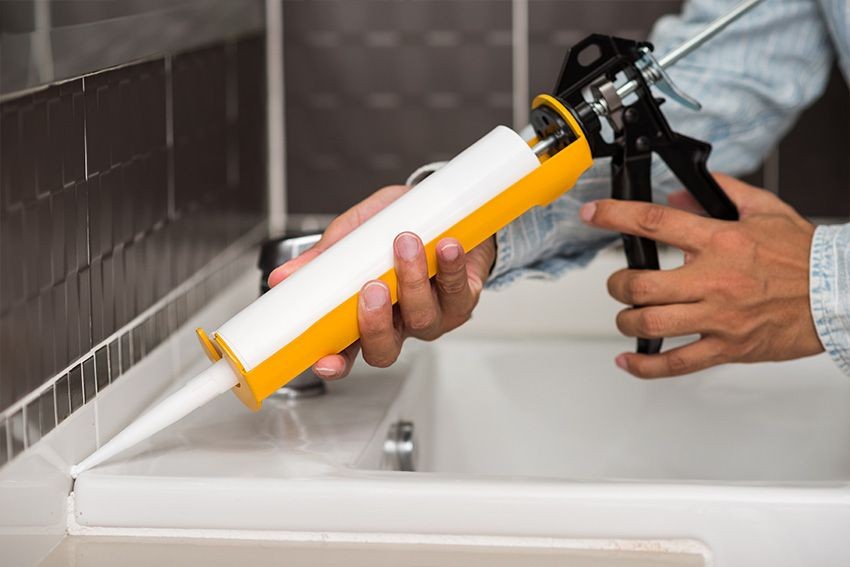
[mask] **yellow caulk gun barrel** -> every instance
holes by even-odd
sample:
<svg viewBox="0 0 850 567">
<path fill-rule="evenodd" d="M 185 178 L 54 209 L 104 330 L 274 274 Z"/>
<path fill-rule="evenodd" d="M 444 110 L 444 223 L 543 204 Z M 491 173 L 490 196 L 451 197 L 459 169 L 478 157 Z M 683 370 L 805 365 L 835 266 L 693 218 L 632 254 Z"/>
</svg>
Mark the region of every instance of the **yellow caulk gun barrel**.
<svg viewBox="0 0 850 567">
<path fill-rule="evenodd" d="M 430 276 L 436 272 L 436 243 L 447 235 L 456 238 L 467 251 L 478 245 L 533 206 L 547 204 L 572 186 L 593 161 L 589 148 L 571 114 L 553 100 L 576 133 L 576 140 L 541 164 L 535 153 L 546 154 L 552 143 L 544 139 L 534 150 L 512 130 L 499 126 L 446 165 L 220 327 L 211 337 L 199 330 L 199 335 L 211 359 L 226 358 L 240 379 L 234 391 L 252 410 L 260 407 L 261 401 L 323 356 L 341 351 L 359 338 L 357 323 L 357 293 L 365 282 L 379 278 L 389 286 L 393 303 L 397 301 L 392 242 L 399 233 L 407 231 L 418 234 L 424 242 Z"/>
</svg>

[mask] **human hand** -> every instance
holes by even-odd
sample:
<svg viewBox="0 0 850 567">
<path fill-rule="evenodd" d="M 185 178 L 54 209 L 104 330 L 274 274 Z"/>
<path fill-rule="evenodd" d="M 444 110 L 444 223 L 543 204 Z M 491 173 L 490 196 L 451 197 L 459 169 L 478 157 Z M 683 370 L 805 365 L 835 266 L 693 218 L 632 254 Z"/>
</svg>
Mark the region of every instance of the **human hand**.
<svg viewBox="0 0 850 567">
<path fill-rule="evenodd" d="M 375 280 L 366 283 L 361 289 L 358 302 L 358 318 L 360 340 L 340 353 L 323 357 L 312 366 L 313 372 L 322 379 L 340 379 L 348 374 L 358 353 L 362 349 L 364 361 L 373 366 L 386 367 L 394 363 L 398 357 L 405 339 L 412 337 L 431 341 L 468 321 L 495 260 L 496 249 L 494 237 L 466 253 L 454 238 L 444 238 L 436 245 L 438 270 L 435 278 L 430 281 L 423 243 L 417 235 L 406 232 L 397 236 L 393 245 L 398 285 L 398 303 L 394 307 L 390 302 L 390 290 L 383 281 Z M 318 242 L 298 257 L 280 266 L 269 275 L 269 285 L 273 287 L 326 250 L 335 243 L 407 192 L 407 186 L 390 186 L 379 190 L 332 221 Z"/>
<path fill-rule="evenodd" d="M 810 311 L 809 298 L 809 258 L 814 227 L 789 206 L 772 194 L 724 175 L 715 175 L 717 180 L 739 209 L 741 221 L 731 222 L 708 218 L 683 210 L 647 203 L 605 200 L 585 204 L 580 211 L 581 219 L 592 226 L 644 237 L 675 246 L 685 251 L 685 265 L 674 270 L 658 271 L 624 269 L 613 274 L 608 281 L 609 294 L 622 303 L 639 306 L 625 309 L 617 315 L 617 326 L 625 336 L 648 338 L 672 337 L 699 334 L 700 340 L 656 355 L 624 353 L 616 358 L 617 365 L 637 377 L 652 378 L 682 375 L 724 363 L 791 360 L 823 352 Z M 691 210 L 696 210 L 695 202 L 681 194 L 671 196 L 671 204 Z"/>
</svg>

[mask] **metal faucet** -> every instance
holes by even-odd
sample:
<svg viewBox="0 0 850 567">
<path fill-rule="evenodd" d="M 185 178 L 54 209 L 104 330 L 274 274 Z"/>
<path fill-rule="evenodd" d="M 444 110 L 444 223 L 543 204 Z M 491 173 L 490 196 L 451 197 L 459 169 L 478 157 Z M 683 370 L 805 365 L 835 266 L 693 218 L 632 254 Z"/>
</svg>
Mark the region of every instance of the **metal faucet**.
<svg viewBox="0 0 850 567">
<path fill-rule="evenodd" d="M 321 233 L 299 236 L 285 235 L 279 238 L 268 240 L 262 245 L 258 265 L 261 271 L 260 293 L 263 294 L 269 291 L 268 278 L 271 272 L 278 266 L 300 255 L 316 243 L 320 239 Z M 277 391 L 273 396 L 288 400 L 295 400 L 316 397 L 326 393 L 325 382 L 319 378 L 310 370 L 306 370 Z"/>
</svg>

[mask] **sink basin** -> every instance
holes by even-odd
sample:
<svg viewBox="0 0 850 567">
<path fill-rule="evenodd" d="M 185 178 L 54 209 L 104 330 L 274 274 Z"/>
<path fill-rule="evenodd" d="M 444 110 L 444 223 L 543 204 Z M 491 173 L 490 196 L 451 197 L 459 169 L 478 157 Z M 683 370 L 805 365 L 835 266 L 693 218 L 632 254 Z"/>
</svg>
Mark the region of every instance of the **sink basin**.
<svg viewBox="0 0 850 567">
<path fill-rule="evenodd" d="M 434 349 L 427 361 L 415 370 L 394 407 L 394 418 L 415 423 L 418 471 L 471 475 L 537 477 L 588 482 L 613 480 L 728 483 L 839 482 L 850 480 L 850 381 L 838 371 L 826 356 L 784 364 L 733 365 L 712 369 L 693 376 L 666 380 L 637 380 L 614 368 L 613 356 L 632 347 L 627 341 L 575 340 L 492 340 L 447 342 Z M 374 466 L 375 447 L 365 455 L 360 467 Z"/>
<path fill-rule="evenodd" d="M 83 474 L 75 484 L 72 534 L 334 540 L 375 542 L 387 537 L 422 543 L 434 538 L 551 546 L 693 554 L 709 565 L 850 565 L 850 384 L 824 356 L 783 364 L 731 366 L 673 380 L 639 381 L 615 368 L 612 357 L 632 346 L 627 340 L 559 338 L 525 340 L 452 338 L 434 343 L 410 345 L 399 364 L 385 371 L 359 366 L 349 379 L 332 384 L 328 396 L 293 403 L 271 398 L 257 415 L 246 411 L 233 396 L 222 397 L 118 459 Z M 385 471 L 384 442 L 389 427 L 401 420 L 413 423 L 416 472 Z"/>
</svg>

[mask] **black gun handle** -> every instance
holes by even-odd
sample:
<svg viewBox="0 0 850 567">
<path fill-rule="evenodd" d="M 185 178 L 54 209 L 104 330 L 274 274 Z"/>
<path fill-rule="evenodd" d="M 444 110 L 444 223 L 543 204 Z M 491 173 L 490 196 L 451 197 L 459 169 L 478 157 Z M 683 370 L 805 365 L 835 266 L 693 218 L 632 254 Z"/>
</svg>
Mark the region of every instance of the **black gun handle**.
<svg viewBox="0 0 850 567">
<path fill-rule="evenodd" d="M 615 156 L 612 160 L 612 187 L 613 197 L 617 199 L 652 202 L 650 169 L 651 165 L 651 154 L 646 153 L 635 157 Z M 622 237 L 629 269 L 648 270 L 659 270 L 660 266 L 656 242 L 646 238 L 623 234 Z M 657 354 L 661 350 L 663 339 L 655 339 L 637 338 L 637 352 L 643 354 Z"/>
<path fill-rule="evenodd" d="M 656 270 L 660 269 L 657 246 L 654 241 L 644 238 L 631 235 L 622 235 L 623 242 L 626 254 L 629 269 L 649 269 Z M 637 352 L 641 354 L 656 354 L 660 352 L 663 344 L 663 339 L 655 339 L 637 338 Z"/>
<path fill-rule="evenodd" d="M 707 161 L 711 151 L 711 146 L 704 142 L 672 132 L 673 142 L 662 146 L 655 150 L 675 175 L 711 217 L 718 219 L 731 221 L 738 220 L 739 216 L 737 208 L 709 172 L 707 166 Z"/>
</svg>

